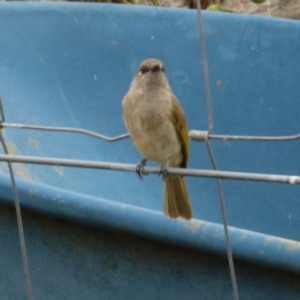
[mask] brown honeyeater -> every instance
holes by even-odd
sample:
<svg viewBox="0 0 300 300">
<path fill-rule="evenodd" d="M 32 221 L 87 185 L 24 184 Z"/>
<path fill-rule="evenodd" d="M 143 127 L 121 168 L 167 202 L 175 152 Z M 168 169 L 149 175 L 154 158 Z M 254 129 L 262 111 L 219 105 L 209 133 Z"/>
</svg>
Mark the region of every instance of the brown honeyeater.
<svg viewBox="0 0 300 300">
<path fill-rule="evenodd" d="M 187 124 L 182 107 L 171 89 L 166 76 L 164 66 L 162 62 L 156 59 L 147 59 L 141 63 L 128 91 L 122 101 L 124 121 L 134 144 L 144 158 L 143 163 L 147 160 L 153 160 L 162 166 L 186 168 L 189 160 L 189 140 Z M 165 174 L 164 178 L 165 184 L 164 209 L 164 214 L 171 218 L 176 218 L 180 217 L 187 220 L 192 219 L 192 208 L 183 176 Z"/>
</svg>

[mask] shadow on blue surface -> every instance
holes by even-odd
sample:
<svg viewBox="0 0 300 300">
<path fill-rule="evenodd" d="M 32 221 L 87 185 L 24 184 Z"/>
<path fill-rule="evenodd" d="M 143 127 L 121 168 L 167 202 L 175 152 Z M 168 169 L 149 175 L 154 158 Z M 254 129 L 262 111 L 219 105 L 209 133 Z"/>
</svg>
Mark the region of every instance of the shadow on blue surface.
<svg viewBox="0 0 300 300">
<path fill-rule="evenodd" d="M 26 212 L 23 212 L 23 218 L 26 228 L 27 246 L 35 299 L 43 299 L 47 300 L 58 299 L 156 299 L 160 300 L 167 299 L 232 299 L 232 292 L 226 257 L 172 246 L 165 243 L 153 242 L 120 232 L 101 230 Z M 256 299 L 298 299 L 300 291 L 299 282 L 299 277 L 293 274 L 236 261 L 236 268 L 241 299 L 249 300 Z M 25 297 L 25 291 L 15 214 L 13 210 L 4 205 L 0 207 L 2 231 L 0 237 L 1 244 L 6 246 L 1 248 L 0 264 L 1 283 L 0 287 L 1 299 L 8 300 Z"/>
<path fill-rule="evenodd" d="M 210 179 L 187 178 L 187 183 L 194 209 L 194 221 L 188 222 L 167 220 L 162 214 L 163 185 L 160 178 L 149 176 L 141 181 L 135 174 L 107 171 L 15 164 L 21 203 L 24 208 L 50 215 L 46 226 L 41 216 L 26 214 L 25 227 L 34 292 L 42 299 L 80 299 L 101 296 L 105 299 L 116 299 L 133 297 L 133 288 L 138 285 L 144 299 L 195 299 L 201 295 L 206 299 L 227 299 L 231 293 L 226 261 L 216 254 L 226 253 L 215 181 Z M 141 60 L 150 57 L 156 57 L 164 61 L 171 86 L 182 103 L 190 129 L 207 129 L 206 105 L 196 15 L 196 11 L 92 4 L 1 3 L 0 16 L 0 86 L 7 122 L 83 128 L 111 136 L 126 132 L 122 120 L 121 101 Z M 300 132 L 299 97 L 300 58 L 298 54 L 300 26 L 299 22 L 234 15 L 206 13 L 204 21 L 212 89 L 215 132 L 220 134 L 287 135 Z M 246 182 L 227 180 L 223 183 L 234 256 L 249 263 L 238 268 L 238 282 L 244 299 L 264 299 L 268 296 L 279 300 L 291 290 L 290 299 L 297 299 L 299 292 L 294 283 L 300 271 L 300 249 L 299 242 L 300 229 L 299 186 Z M 11 153 L 18 154 L 135 163 L 141 159 L 129 139 L 114 143 L 106 143 L 93 138 L 74 134 L 5 129 L 5 136 Z M 292 175 L 299 174 L 298 141 L 282 143 L 248 142 L 214 142 L 212 144 L 220 170 L 228 170 Z M 1 256 L 6 267 L 1 270 L 4 280 L 0 285 L 5 295 L 23 295 L 24 289 L 16 290 L 13 282 L 15 265 L 21 265 L 17 243 L 9 240 L 16 227 L 5 204 L 3 208 L 3 222 L 0 238 L 5 247 Z M 190 168 L 211 168 L 205 147 L 200 143 L 192 143 Z M 0 163 L 0 199 L 5 203 L 12 203 L 12 194 L 6 164 Z M 209 255 L 142 240 L 132 236 L 128 245 L 126 234 L 106 232 L 102 228 L 111 228 L 128 232 L 159 242 L 166 242 L 209 252 Z M 250 266 L 251 262 L 294 271 L 294 275 L 283 281 L 284 272 L 271 276 L 272 271 L 263 268 Z M 136 263 L 137 251 L 121 253 L 127 246 L 131 249 L 138 248 L 151 262 L 147 270 Z M 97 227 L 97 230 L 63 223 L 62 229 L 53 217 L 67 219 Z M 80 241 L 91 229 L 91 236 L 86 245 L 80 242 L 80 256 L 70 237 L 78 234 Z M 66 286 L 57 285 L 58 274 L 66 274 Z M 252 270 L 249 281 L 243 269 L 246 266 Z M 108 276 L 103 265 L 106 259 L 111 268 Z M 170 251 L 168 265 L 161 264 Z M 50 235 L 39 229 L 49 227 Z M 39 276 L 39 268 L 45 271 Z M 158 252 L 165 247 L 164 254 Z"/>
</svg>

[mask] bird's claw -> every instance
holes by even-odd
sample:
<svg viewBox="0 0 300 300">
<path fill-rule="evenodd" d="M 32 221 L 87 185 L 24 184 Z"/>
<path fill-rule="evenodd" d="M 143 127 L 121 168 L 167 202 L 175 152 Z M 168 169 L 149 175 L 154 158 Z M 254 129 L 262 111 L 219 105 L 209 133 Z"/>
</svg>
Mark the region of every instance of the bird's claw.
<svg viewBox="0 0 300 300">
<path fill-rule="evenodd" d="M 161 174 L 164 180 L 168 172 L 169 162 L 168 160 L 166 163 L 162 165 L 160 171 L 158 175 L 160 176 Z"/>
<path fill-rule="evenodd" d="M 137 164 L 136 168 L 136 172 L 137 174 L 140 178 L 141 179 L 142 179 L 142 175 L 146 175 L 150 174 L 144 171 L 144 166 L 146 166 L 146 163 L 147 159 L 143 159 Z"/>
</svg>

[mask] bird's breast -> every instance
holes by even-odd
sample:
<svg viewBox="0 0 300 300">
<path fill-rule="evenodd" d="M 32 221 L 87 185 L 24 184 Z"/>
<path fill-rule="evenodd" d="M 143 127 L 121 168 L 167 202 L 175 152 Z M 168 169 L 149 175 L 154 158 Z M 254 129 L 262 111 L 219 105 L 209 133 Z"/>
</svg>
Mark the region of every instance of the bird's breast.
<svg viewBox="0 0 300 300">
<path fill-rule="evenodd" d="M 148 103 L 144 101 L 140 101 L 133 106 L 128 115 L 124 110 L 124 116 L 127 128 L 134 143 L 143 156 L 147 159 L 156 161 L 160 164 L 163 164 L 170 159 L 170 165 L 179 165 L 182 159 L 181 150 L 181 144 L 179 140 L 173 123 L 171 119 L 171 113 L 172 109 L 169 102 L 165 101 L 155 102 Z"/>
</svg>

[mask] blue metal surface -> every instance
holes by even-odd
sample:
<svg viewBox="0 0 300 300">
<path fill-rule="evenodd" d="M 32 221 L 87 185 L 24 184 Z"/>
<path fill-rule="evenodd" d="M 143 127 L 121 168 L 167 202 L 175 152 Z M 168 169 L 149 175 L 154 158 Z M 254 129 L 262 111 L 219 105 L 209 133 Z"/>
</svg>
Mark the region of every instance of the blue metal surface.
<svg viewBox="0 0 300 300">
<path fill-rule="evenodd" d="M 34 291 L 38 299 L 70 299 L 94 298 L 115 299 L 132 298 L 134 289 L 143 296 L 134 299 L 199 299 L 227 299 L 231 297 L 230 284 L 226 261 L 217 255 L 225 252 L 225 247 L 215 181 L 210 179 L 187 178 L 187 183 L 194 210 L 195 220 L 188 222 L 168 220 L 162 214 L 163 185 L 160 177 L 150 176 L 140 181 L 135 174 L 117 172 L 15 164 L 22 207 L 52 216 L 44 220 L 36 214 L 26 214 L 25 226 Z M 196 11 L 94 4 L 0 3 L 0 90 L 8 122 L 58 126 L 79 127 L 112 136 L 126 132 L 122 120 L 121 101 L 141 60 L 150 57 L 156 57 L 164 61 L 171 86 L 182 103 L 190 129 L 207 129 L 206 103 L 196 15 Z M 278 135 L 293 134 L 300 131 L 299 100 L 300 58 L 298 54 L 300 27 L 299 22 L 236 15 L 205 13 L 204 20 L 213 102 L 215 133 L 255 135 Z M 300 224 L 299 187 L 291 185 L 228 181 L 223 183 L 234 256 L 248 263 L 238 269 L 238 284 L 244 299 L 283 299 L 285 294 L 290 299 L 298 299 L 300 292 L 296 283 L 300 269 Z M 132 163 L 140 160 L 140 156 L 129 139 L 114 143 L 107 143 L 83 135 L 4 129 L 11 153 L 30 155 L 73 158 Z M 300 162 L 297 158 L 299 143 L 229 142 L 214 141 L 212 144 L 219 168 L 223 170 L 286 174 L 299 174 Z M 23 294 L 23 288 L 15 289 L 13 281 L 16 276 L 22 282 L 22 274 L 11 274 L 11 269 L 21 265 L 17 241 L 11 241 L 11 236 L 17 236 L 10 210 L 3 204 L 3 225 L 0 229 L 1 250 L 0 261 L 5 267 L 1 269 L 0 292 L 5 291 L 8 300 Z M 190 166 L 194 168 L 211 168 L 205 146 L 200 143 L 192 143 Z M 2 203 L 12 203 L 12 194 L 6 166 L 0 163 L 0 197 Z M 191 247 L 211 254 L 198 253 L 178 248 L 144 241 L 130 236 L 107 232 L 103 228 L 129 232 L 156 241 Z M 67 219 L 97 227 L 97 230 L 61 222 L 63 233 L 60 239 L 60 224 L 53 217 Z M 264 267 L 252 266 L 252 262 L 295 272 L 293 276 L 281 271 L 276 275 Z M 149 259 L 145 268 L 136 262 L 139 256 Z M 66 274 L 66 287 L 57 283 L 62 274 Z M 91 229 L 91 234 L 86 243 L 81 241 Z M 79 234 L 80 243 L 74 246 L 74 237 Z M 248 279 L 245 267 L 253 271 Z M 130 252 L 119 250 L 129 246 Z M 107 260 L 109 272 L 104 265 Z"/>
<path fill-rule="evenodd" d="M 165 243 L 155 243 L 119 232 L 100 230 L 43 216 L 23 213 L 32 282 L 35 299 L 43 299 L 47 300 L 58 299 L 144 299 L 148 300 L 181 299 L 198 299 L 211 300 L 232 299 L 232 293 L 226 258 L 197 251 L 171 246 Z M 256 299 L 299 299 L 299 277 L 294 274 L 283 272 L 275 272 L 271 269 L 236 262 L 236 267 L 241 299 L 249 300 Z M 1 205 L 0 209 L 1 217 L 0 221 L 1 228 L 0 243 L 6 247 L 1 247 L 0 268 L 1 281 L 0 288 L 1 300 L 25 299 L 24 277 L 22 271 L 17 229 L 14 211 Z"/>
</svg>

